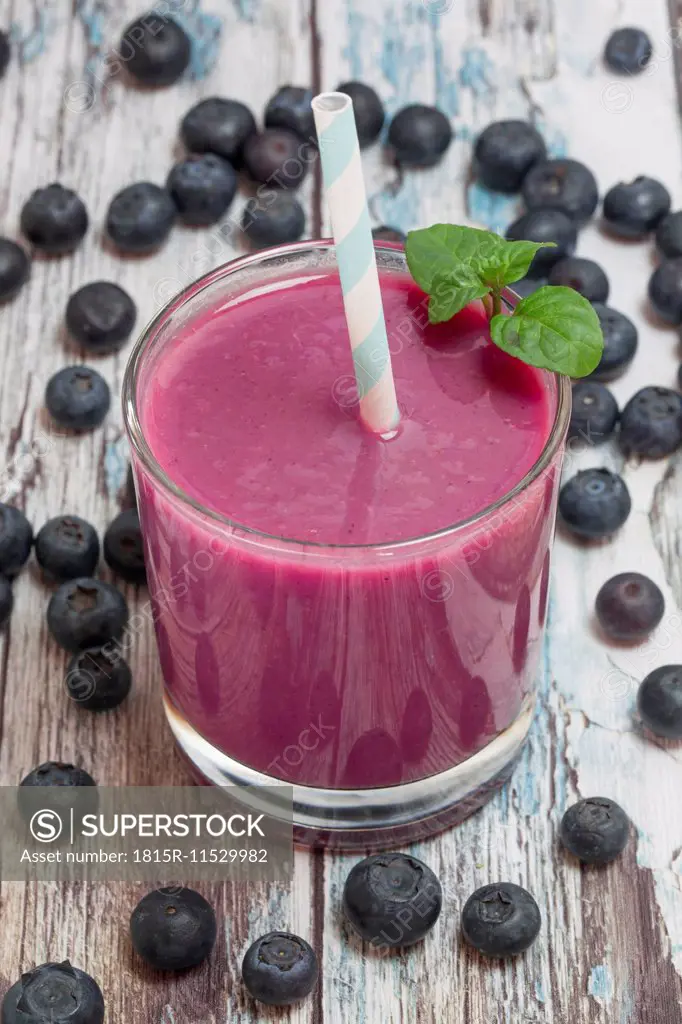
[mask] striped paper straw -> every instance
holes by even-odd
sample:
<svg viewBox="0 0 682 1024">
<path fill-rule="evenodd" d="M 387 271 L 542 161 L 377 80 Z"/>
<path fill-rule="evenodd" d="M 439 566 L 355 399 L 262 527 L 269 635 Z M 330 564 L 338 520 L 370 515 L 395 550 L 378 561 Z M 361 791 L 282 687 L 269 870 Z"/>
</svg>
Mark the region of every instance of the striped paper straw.
<svg viewBox="0 0 682 1024">
<path fill-rule="evenodd" d="M 320 156 L 336 251 L 362 420 L 371 431 L 385 435 L 395 430 L 400 421 L 368 208 L 352 100 L 344 93 L 322 93 L 313 99 L 312 104 L 318 136 Z"/>
</svg>

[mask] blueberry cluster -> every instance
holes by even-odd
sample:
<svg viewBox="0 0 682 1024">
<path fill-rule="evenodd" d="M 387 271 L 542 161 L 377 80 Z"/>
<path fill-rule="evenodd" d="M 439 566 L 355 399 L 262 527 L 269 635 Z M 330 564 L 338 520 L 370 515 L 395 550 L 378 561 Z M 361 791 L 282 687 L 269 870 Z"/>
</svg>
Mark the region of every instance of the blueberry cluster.
<svg viewBox="0 0 682 1024">
<path fill-rule="evenodd" d="M 544 283 L 573 288 L 594 304 L 603 331 L 604 349 L 601 361 L 589 378 L 574 385 L 574 405 L 568 437 L 595 446 L 616 434 L 624 453 L 653 459 L 670 454 L 682 445 L 682 399 L 679 392 L 660 385 L 641 388 L 627 403 L 622 412 L 605 384 L 622 375 L 632 362 L 638 347 L 638 329 L 627 316 L 607 305 L 610 288 L 606 274 L 596 262 L 574 255 L 580 228 L 596 213 L 600 194 L 593 173 L 581 163 L 571 159 L 548 159 L 544 140 L 534 126 L 524 121 L 509 120 L 491 123 L 478 138 L 474 152 L 474 170 L 480 181 L 490 189 L 521 194 L 527 211 L 507 228 L 508 239 L 555 243 L 553 247 L 539 250 L 525 279 L 514 287 L 525 296 Z M 656 314 L 669 325 L 682 325 L 682 212 L 671 212 L 671 197 L 664 185 L 650 177 L 639 176 L 631 182 L 614 185 L 604 196 L 602 206 L 602 228 L 616 239 L 643 240 L 655 233 L 657 247 L 662 259 L 649 284 L 649 299 Z"/>
<path fill-rule="evenodd" d="M 425 939 L 440 918 L 444 894 L 439 880 L 428 865 L 412 855 L 397 852 L 366 857 L 350 870 L 343 889 L 342 908 L 347 927 L 375 952 L 405 949 Z M 201 894 L 187 887 L 154 889 L 140 900 L 130 917 L 130 935 L 135 952 L 152 968 L 162 971 L 183 971 L 203 963 L 212 954 L 218 935 L 216 911 Z M 538 937 L 542 921 L 538 903 L 528 891 L 512 882 L 497 882 L 480 887 L 464 902 L 459 923 L 464 941 L 485 957 L 501 959 L 518 955 L 528 950 Z M 259 937 L 246 949 L 240 969 L 245 989 L 254 1000 L 272 1006 L 291 1006 L 310 995 L 319 981 L 319 963 L 315 951 L 306 940 L 288 931 L 271 931 Z M 23 975 L 7 992 L 2 1005 L 2 1020 L 8 1023 L 25 1019 L 18 1012 L 30 1010 L 37 1020 L 63 1004 L 80 1024 L 103 1024 L 104 1004 L 101 991 L 94 979 L 65 962 L 44 964 Z M 598 797 L 581 800 L 566 811 L 560 826 L 560 841 L 568 852 L 584 863 L 603 865 L 615 860 L 625 849 L 631 832 L 630 822 L 622 809 L 610 799 Z M 38 767 L 22 782 L 22 786 L 94 786 L 94 780 L 83 770 L 70 765 L 52 763 Z"/>
<path fill-rule="evenodd" d="M 194 229 L 213 225 L 227 213 L 237 193 L 241 173 L 251 193 L 234 234 L 254 249 L 294 242 L 302 237 L 306 228 L 305 212 L 295 193 L 318 157 L 310 88 L 285 85 L 266 104 L 262 131 L 248 106 L 231 98 L 211 97 L 198 102 L 183 116 L 179 133 L 187 155 L 172 167 L 164 185 L 138 180 L 119 191 L 110 202 L 103 222 L 105 242 L 124 257 L 152 255 L 166 242 L 177 220 Z M 71 295 L 65 311 L 66 336 L 84 353 L 93 356 L 115 352 L 125 344 L 134 329 L 138 311 L 133 300 L 117 283 L 94 280 Z M 168 86 L 177 80 L 187 68 L 191 48 L 186 34 L 172 18 L 151 13 L 137 20 L 126 28 L 120 44 L 128 76 L 146 86 Z M 58 257 L 75 252 L 88 231 L 91 218 L 77 193 L 57 182 L 35 190 L 23 205 L 20 218 L 21 230 L 33 250 Z M 90 431 L 102 424 L 111 404 L 110 388 L 100 374 L 90 366 L 74 365 L 57 372 L 48 383 L 45 395 L 46 408 L 56 424 L 69 431 Z M 387 128 L 387 144 L 397 165 L 407 168 L 431 167 L 445 155 L 453 136 L 449 119 L 438 108 L 412 104 L 398 111 Z M 363 83 L 349 80 L 337 88 L 352 97 L 360 145 L 369 146 L 381 137 L 387 120 L 384 105 L 375 91 Z M 9 238 L 0 238 L 0 304 L 13 298 L 30 277 L 31 261 L 26 248 Z M 375 240 L 404 243 L 402 231 L 382 225 L 374 230 Z M 0 74 L 3 48 L 0 34 Z"/>
<path fill-rule="evenodd" d="M 129 693 L 132 682 L 131 670 L 122 655 L 121 639 L 128 621 L 128 607 L 123 594 L 111 584 L 94 577 L 100 558 L 100 542 L 96 529 L 77 515 L 61 515 L 48 520 L 35 535 L 27 517 L 13 506 L 0 503 L 0 627 L 8 623 L 13 607 L 12 580 L 28 561 L 32 548 L 46 583 L 58 584 L 47 606 L 47 626 L 59 645 L 73 655 L 66 673 L 65 686 L 68 696 L 80 707 L 95 711 L 109 710 L 119 705 Z M 122 511 L 105 530 L 102 547 L 105 561 L 114 574 L 127 582 L 142 583 L 146 578 L 140 523 L 136 507 Z"/>
</svg>

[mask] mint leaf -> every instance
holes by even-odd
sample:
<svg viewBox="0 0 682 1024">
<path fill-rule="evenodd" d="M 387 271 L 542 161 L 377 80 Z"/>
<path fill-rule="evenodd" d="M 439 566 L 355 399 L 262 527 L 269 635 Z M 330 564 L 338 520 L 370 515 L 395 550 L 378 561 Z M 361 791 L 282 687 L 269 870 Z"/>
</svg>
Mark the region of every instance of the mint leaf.
<svg viewBox="0 0 682 1024">
<path fill-rule="evenodd" d="M 598 366 L 603 350 L 603 336 L 599 320 L 591 304 L 570 287 L 546 286 L 519 302 L 512 316 L 500 315 L 493 317 L 490 324 L 491 338 L 501 349 L 529 364 L 576 378 L 585 376 Z"/>
<path fill-rule="evenodd" d="M 409 232 L 406 241 L 406 258 L 411 275 L 419 286 L 426 292 L 431 293 L 434 280 L 437 275 L 457 272 L 465 265 L 477 270 L 484 264 L 493 265 L 509 243 L 493 233 L 478 229 L 446 224 L 438 224 L 428 228 Z"/>
<path fill-rule="evenodd" d="M 456 225 L 438 224 L 426 229 L 409 232 L 406 243 L 406 255 L 409 268 L 413 278 L 424 291 L 431 293 L 435 276 L 458 271 L 464 266 L 471 267 L 490 288 L 499 289 L 520 279 L 526 274 L 537 251 L 555 243 L 539 243 L 524 241 L 507 241 L 492 232 Z"/>
<path fill-rule="evenodd" d="M 439 272 L 432 281 L 429 306 L 429 321 L 434 324 L 444 322 L 450 319 L 470 303 L 488 294 L 489 289 L 470 268 L 463 266 L 455 273 Z"/>
<path fill-rule="evenodd" d="M 438 224 L 432 227 L 408 233 L 406 244 L 406 258 L 412 276 L 418 285 L 430 295 L 429 318 L 432 323 L 447 321 L 472 301 L 492 295 L 486 303 L 490 318 L 491 337 L 500 348 L 530 364 L 574 377 L 585 376 L 597 366 L 603 350 L 603 337 L 598 319 L 590 303 L 572 289 L 557 287 L 544 287 L 520 302 L 512 316 L 499 314 L 502 289 L 525 276 L 538 249 L 555 244 L 526 241 L 508 241 L 495 234 L 483 230 L 456 225 Z"/>
<path fill-rule="evenodd" d="M 527 273 L 534 257 L 540 248 L 549 247 L 556 247 L 556 243 L 539 243 L 527 241 L 508 241 L 502 254 L 502 260 L 500 264 L 500 277 L 496 283 L 497 287 L 512 284 L 524 277 Z"/>
</svg>

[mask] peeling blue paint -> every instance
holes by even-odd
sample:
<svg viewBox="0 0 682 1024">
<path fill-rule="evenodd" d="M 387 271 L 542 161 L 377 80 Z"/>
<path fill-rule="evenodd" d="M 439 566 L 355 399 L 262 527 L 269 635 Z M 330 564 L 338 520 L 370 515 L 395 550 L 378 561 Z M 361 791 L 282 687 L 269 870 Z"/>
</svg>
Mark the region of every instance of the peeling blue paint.
<svg viewBox="0 0 682 1024">
<path fill-rule="evenodd" d="M 191 40 L 191 58 L 188 73 L 189 77 L 195 80 L 200 80 L 208 76 L 213 69 L 219 56 L 223 22 L 221 18 L 216 15 L 202 12 L 200 8 L 200 0 L 193 0 L 187 9 L 179 10 L 174 16 Z"/>
<path fill-rule="evenodd" d="M 495 67 L 485 50 L 480 47 L 473 46 L 465 48 L 462 54 L 463 62 L 459 70 L 459 82 L 462 87 L 470 89 L 475 97 L 492 101 L 497 91 Z"/>
<path fill-rule="evenodd" d="M 349 65 L 351 79 L 359 79 L 362 75 L 361 44 L 366 31 L 366 18 L 357 7 L 354 0 L 347 0 L 348 44 L 343 48 L 342 55 Z"/>
<path fill-rule="evenodd" d="M 75 8 L 75 15 L 82 27 L 88 47 L 101 52 L 106 39 L 105 22 L 107 10 L 105 0 L 77 0 Z"/>
<path fill-rule="evenodd" d="M 108 496 L 112 499 L 116 499 L 124 484 L 127 476 L 129 456 L 127 441 L 123 436 L 114 441 L 106 442 L 103 464 L 106 488 Z"/>
<path fill-rule="evenodd" d="M 255 21 L 257 16 L 260 0 L 233 0 L 236 11 L 240 19 L 251 23 Z"/>
<path fill-rule="evenodd" d="M 544 1004 L 546 1001 L 546 997 L 542 980 L 537 980 L 534 984 L 534 992 L 535 998 L 539 1003 Z"/>
<path fill-rule="evenodd" d="M 608 1003 L 612 1000 L 614 992 L 614 986 L 612 977 L 609 968 L 604 964 L 592 967 L 588 983 L 588 994 L 594 998 L 602 1001 Z"/>
<path fill-rule="evenodd" d="M 633 996 L 631 991 L 626 989 L 621 992 L 621 1006 L 619 1020 L 619 1024 L 631 1024 L 634 1018 L 635 1005 Z"/>
<path fill-rule="evenodd" d="M 482 225 L 493 231 L 503 234 L 507 226 L 516 218 L 518 211 L 518 202 L 516 198 L 490 191 L 475 181 L 467 187 L 467 209 L 469 217 L 474 223 Z M 464 48 L 462 55 L 462 63 L 458 72 L 458 78 L 461 89 L 468 90 L 472 95 L 475 105 L 483 104 L 492 107 L 497 93 L 496 73 L 494 65 L 483 48 L 476 46 Z M 463 141 L 473 141 L 476 132 L 468 125 L 458 127 L 458 136 Z"/>
<path fill-rule="evenodd" d="M 653 846 L 650 838 L 641 828 L 637 827 L 636 861 L 639 867 L 644 868 L 654 869 L 655 865 L 653 855 Z"/>
<path fill-rule="evenodd" d="M 559 130 L 551 127 L 541 120 L 538 120 L 537 127 L 545 139 L 549 156 L 553 158 L 562 158 L 567 156 L 568 150 L 568 143 L 565 135 Z"/>
<path fill-rule="evenodd" d="M 53 33 L 55 28 L 55 21 L 52 9 L 47 6 L 42 9 L 36 8 L 32 27 L 25 32 L 17 22 L 12 23 L 10 30 L 10 38 L 17 52 L 20 63 L 25 64 L 30 63 L 46 51 L 50 37 Z"/>
<path fill-rule="evenodd" d="M 435 83 L 436 93 L 435 100 L 436 106 L 449 116 L 453 117 L 457 115 L 460 109 L 458 84 L 456 78 L 451 75 L 447 67 L 444 48 L 439 30 L 441 18 L 433 12 L 429 17 L 433 48 Z"/>
<path fill-rule="evenodd" d="M 393 193 L 390 187 L 386 187 L 370 196 L 369 201 L 370 208 L 377 221 L 405 232 L 420 226 L 418 213 L 420 198 L 417 183 L 413 175 L 407 175 L 400 189 Z"/>
<path fill-rule="evenodd" d="M 508 226 L 518 215 L 520 208 L 518 198 L 493 192 L 476 182 L 467 187 L 467 208 L 470 219 L 476 223 L 503 235 Z"/>
<path fill-rule="evenodd" d="M 559 749 L 558 729 L 555 742 L 556 750 L 554 773 L 554 797 L 555 809 L 562 814 L 566 808 L 568 800 L 568 774 L 564 746 Z M 551 639 L 554 635 L 553 626 L 555 605 L 552 588 L 550 584 L 546 617 L 546 622 L 542 654 L 545 689 L 545 693 L 548 699 L 553 683 L 551 665 Z M 548 729 L 549 736 L 549 723 L 547 723 Z"/>
<path fill-rule="evenodd" d="M 390 113 L 404 105 L 412 98 L 412 84 L 425 60 L 426 52 L 423 43 L 416 41 L 415 33 L 411 31 L 415 19 L 414 10 L 407 6 L 402 22 L 391 8 L 386 13 L 382 35 L 382 46 L 379 63 L 383 74 L 387 81 L 394 88 L 394 95 L 385 103 Z"/>
</svg>

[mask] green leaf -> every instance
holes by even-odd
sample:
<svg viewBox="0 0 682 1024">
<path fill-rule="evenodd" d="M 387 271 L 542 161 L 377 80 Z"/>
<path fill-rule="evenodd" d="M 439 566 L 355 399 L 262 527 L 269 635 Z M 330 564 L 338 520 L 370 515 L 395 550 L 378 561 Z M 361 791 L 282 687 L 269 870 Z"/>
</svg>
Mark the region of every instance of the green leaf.
<svg viewBox="0 0 682 1024">
<path fill-rule="evenodd" d="M 540 248 L 551 247 L 556 247 L 556 243 L 541 243 L 526 241 L 507 241 L 502 255 L 503 261 L 500 265 L 500 279 L 494 283 L 499 287 L 511 284 L 523 278 L 527 273 L 534 257 Z"/>
<path fill-rule="evenodd" d="M 430 323 L 439 323 L 449 320 L 471 302 L 488 294 L 489 289 L 471 269 L 464 266 L 455 273 L 440 272 L 433 278 L 428 310 Z"/>
<path fill-rule="evenodd" d="M 570 287 L 547 286 L 539 289 L 518 304 L 513 315 L 497 315 L 490 322 L 491 339 L 503 350 L 529 364 L 576 378 L 586 376 L 598 365 L 603 351 L 603 336 L 599 320 L 591 304 Z"/>
<path fill-rule="evenodd" d="M 499 289 L 520 279 L 526 274 L 538 249 L 555 244 L 523 241 L 508 241 L 491 232 L 457 225 L 438 224 L 428 228 L 408 233 L 406 244 L 406 257 L 411 274 L 419 286 L 428 293 L 432 292 L 435 278 L 440 275 L 459 272 L 463 266 L 471 267 L 490 288 Z"/>
<path fill-rule="evenodd" d="M 446 224 L 436 224 L 429 228 L 409 232 L 406 241 L 406 256 L 411 275 L 419 286 L 430 294 L 437 275 L 458 272 L 462 266 L 468 266 L 477 271 L 484 264 L 493 265 L 509 243 L 493 233 L 478 229 Z"/>
</svg>

